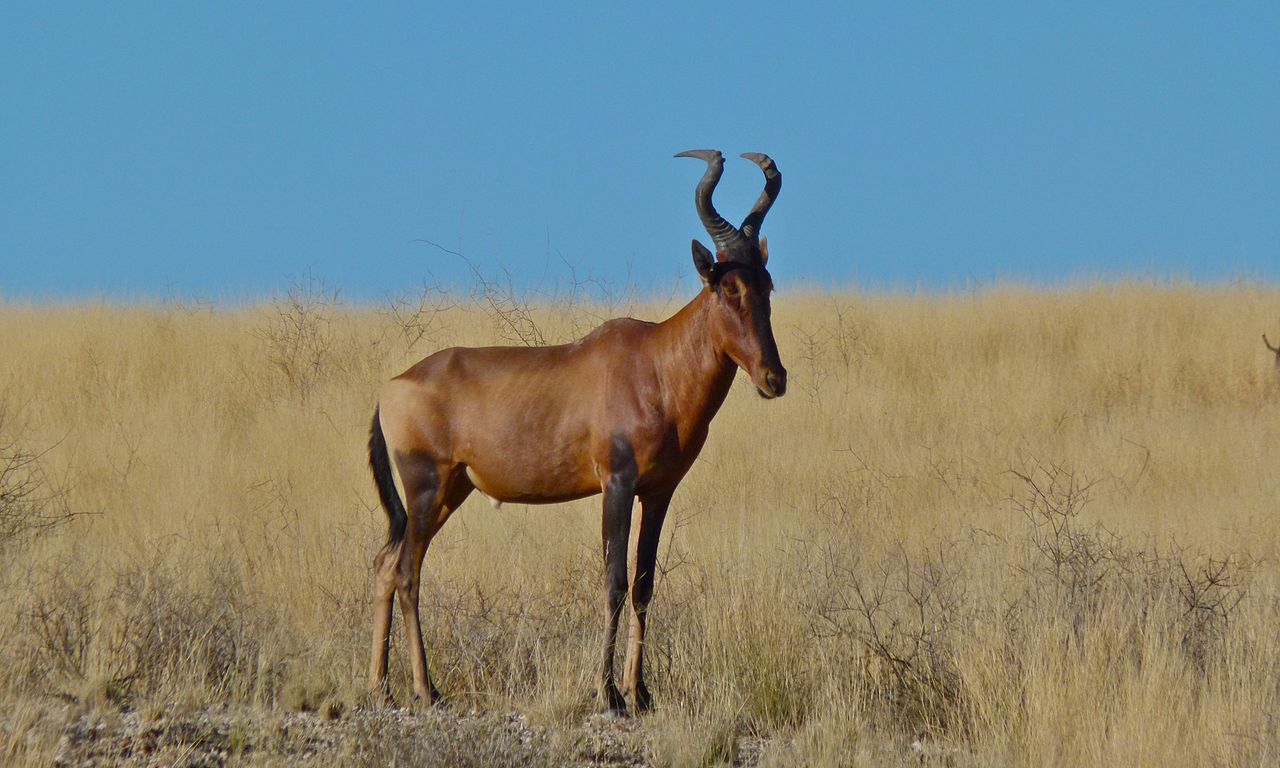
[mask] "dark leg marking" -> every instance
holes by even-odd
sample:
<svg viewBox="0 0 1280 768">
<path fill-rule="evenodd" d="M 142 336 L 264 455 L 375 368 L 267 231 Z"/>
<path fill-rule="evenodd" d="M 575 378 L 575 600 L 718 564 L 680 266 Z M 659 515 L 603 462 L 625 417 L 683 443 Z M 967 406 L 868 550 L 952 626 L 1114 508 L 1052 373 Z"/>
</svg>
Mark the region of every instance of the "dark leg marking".
<svg viewBox="0 0 1280 768">
<path fill-rule="evenodd" d="M 620 714 L 627 712 L 625 701 L 615 682 L 614 661 L 618 624 L 627 593 L 627 563 L 632 511 L 634 500 L 637 469 L 632 449 L 625 439 L 615 435 L 611 447 L 611 462 L 610 473 L 604 484 L 602 539 L 605 570 L 604 586 L 605 598 L 605 628 L 600 671 L 597 687 L 597 707 L 602 711 Z"/>
<path fill-rule="evenodd" d="M 657 553 L 662 527 L 669 505 L 672 493 L 666 492 L 641 497 L 642 510 L 638 538 L 635 574 L 631 590 L 631 619 L 624 679 L 624 689 L 630 694 L 635 710 L 640 713 L 652 710 L 652 698 L 643 680 L 643 657 L 648 608 L 653 595 Z"/>
<path fill-rule="evenodd" d="M 431 541 L 450 516 L 475 488 L 463 472 L 455 467 L 442 472 L 433 458 L 422 456 L 411 456 L 401 462 L 401 480 L 410 499 L 405 539 L 398 553 L 394 569 L 394 587 L 399 598 L 404 622 L 413 676 L 414 698 L 427 703 L 435 703 L 442 697 L 432 681 L 422 633 L 419 607 L 422 563 Z"/>
</svg>

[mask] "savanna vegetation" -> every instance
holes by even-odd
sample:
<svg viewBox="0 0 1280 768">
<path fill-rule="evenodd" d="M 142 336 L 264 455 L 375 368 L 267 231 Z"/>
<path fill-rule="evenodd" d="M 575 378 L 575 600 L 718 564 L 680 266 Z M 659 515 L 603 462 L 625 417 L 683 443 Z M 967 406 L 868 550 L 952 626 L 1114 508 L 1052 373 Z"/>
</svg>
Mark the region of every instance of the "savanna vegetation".
<svg viewBox="0 0 1280 768">
<path fill-rule="evenodd" d="M 1259 333 L 1280 336 L 1280 291 L 1270 286 L 1123 282 L 1046 289 L 1012 286 L 938 295 L 780 292 L 774 299 L 774 330 L 791 378 L 787 397 L 765 403 L 740 375 L 698 462 L 675 495 L 662 546 L 646 663 L 658 709 L 621 733 L 636 758 L 656 765 L 887 765 L 1262 765 L 1280 762 L 1280 377 Z M 435 713 L 397 715 L 400 731 L 364 716 L 371 560 L 386 532 L 366 466 L 365 439 L 378 385 L 440 346 L 570 341 L 610 315 L 662 319 L 684 300 L 608 300 L 579 295 L 530 302 L 486 282 L 468 297 L 426 290 L 379 306 L 349 306 L 312 281 L 258 306 L 0 304 L 0 754 L 10 763 L 69 761 L 67 735 L 86 714 L 152 723 L 209 710 L 237 712 L 216 765 L 288 762 L 270 747 L 296 712 L 358 727 L 311 759 L 317 764 L 499 764 L 518 747 L 554 766 L 584 759 L 581 738 L 558 736 L 589 718 L 601 620 L 599 498 L 553 507 L 491 506 L 475 494 L 431 545 L 423 585 L 424 628 L 436 683 L 471 720 L 442 724 Z M 513 712 L 543 731 L 536 744 L 508 745 L 482 725 Z M 393 688 L 407 700 L 402 631 L 393 633 Z M 440 739 L 461 732 L 467 737 L 443 752 Z"/>
</svg>

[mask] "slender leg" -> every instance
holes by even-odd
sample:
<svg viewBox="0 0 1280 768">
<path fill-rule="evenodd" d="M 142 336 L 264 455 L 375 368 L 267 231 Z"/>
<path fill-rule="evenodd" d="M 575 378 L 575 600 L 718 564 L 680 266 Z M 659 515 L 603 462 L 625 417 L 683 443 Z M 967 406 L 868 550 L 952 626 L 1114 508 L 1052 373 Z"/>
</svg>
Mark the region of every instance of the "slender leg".
<svg viewBox="0 0 1280 768">
<path fill-rule="evenodd" d="M 395 571 L 396 587 L 406 633 L 413 678 L 414 699 L 433 704 L 440 698 L 440 694 L 431 681 L 424 646 L 419 615 L 419 602 L 421 567 L 430 539 L 435 531 L 434 519 L 438 506 L 433 504 L 430 518 L 410 516 L 405 538 Z"/>
<path fill-rule="evenodd" d="M 454 510 L 458 508 L 473 488 L 462 472 L 444 470 L 428 457 L 414 457 L 402 461 L 399 467 L 406 498 L 407 518 L 404 539 L 387 546 L 375 560 L 375 591 L 373 657 L 370 670 L 370 686 L 388 699 L 387 664 L 393 596 L 398 596 L 403 619 L 413 678 L 414 698 L 429 703 L 437 702 L 441 695 L 432 683 L 420 624 L 419 605 L 422 562 L 431 540 Z"/>
<path fill-rule="evenodd" d="M 624 677 L 624 688 L 631 696 L 635 710 L 640 714 L 652 709 L 652 699 L 643 679 L 643 657 L 648 608 L 653 594 L 657 552 L 662 527 L 671 498 L 671 492 L 641 497 L 642 510 L 638 536 L 635 572 L 631 590 L 631 617 Z"/>
<path fill-rule="evenodd" d="M 374 559 L 374 592 L 373 629 L 369 683 L 369 689 L 382 704 L 390 703 L 391 696 L 387 678 L 387 671 L 393 603 L 396 586 L 395 567 L 400 555 L 402 541 L 388 543 Z"/>
<path fill-rule="evenodd" d="M 431 477 L 440 477 L 443 485 L 439 493 L 424 494 L 421 498 L 424 514 L 416 515 L 411 511 L 405 546 L 401 554 L 399 571 L 401 575 L 412 575 L 408 584 L 397 584 L 408 641 L 414 684 L 414 698 L 427 703 L 439 702 L 441 695 L 431 680 L 428 662 L 422 635 L 419 613 L 419 598 L 422 562 L 430 542 L 455 510 L 459 508 L 474 488 L 460 468 L 455 467 L 447 471 L 433 471 L 427 474 Z M 423 530 L 421 535 L 415 534 L 419 527 Z"/>
<path fill-rule="evenodd" d="M 614 472 L 605 484 L 603 511 L 602 537 L 605 571 L 604 587 L 605 597 L 605 627 L 600 671 L 597 687 L 597 706 L 600 711 L 621 714 L 626 713 L 626 704 L 615 683 L 614 659 L 618 625 L 627 590 L 627 562 L 632 508 L 634 501 L 634 474 Z"/>
</svg>

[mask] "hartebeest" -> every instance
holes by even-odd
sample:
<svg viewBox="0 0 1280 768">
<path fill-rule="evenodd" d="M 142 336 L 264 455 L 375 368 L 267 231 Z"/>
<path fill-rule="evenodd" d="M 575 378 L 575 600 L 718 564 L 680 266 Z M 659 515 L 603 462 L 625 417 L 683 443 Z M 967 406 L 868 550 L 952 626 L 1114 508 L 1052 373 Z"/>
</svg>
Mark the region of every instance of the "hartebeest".
<svg viewBox="0 0 1280 768">
<path fill-rule="evenodd" d="M 765 188 L 739 228 L 718 215 L 710 199 L 723 171 L 723 155 L 712 149 L 677 154 L 706 161 L 707 168 L 695 190 L 696 211 L 717 248 L 715 256 L 695 238 L 692 259 L 704 286 L 697 297 L 661 324 L 627 318 L 610 320 L 575 343 L 543 347 L 447 348 L 424 359 L 382 387 L 369 441 L 370 464 L 390 528 L 388 541 L 376 557 L 370 687 L 388 700 L 387 667 L 393 600 L 398 595 L 408 642 L 415 697 L 434 703 L 440 696 L 430 677 L 419 621 L 420 568 L 430 541 L 474 488 L 496 502 L 555 503 L 603 493 L 604 637 L 597 683 L 598 708 L 624 714 L 627 702 L 615 683 L 613 665 L 618 623 L 627 593 L 627 558 L 634 498 L 641 502 L 636 563 L 630 589 L 631 619 L 623 686 L 637 712 L 649 709 L 652 700 L 643 680 L 643 648 L 660 532 L 674 490 L 694 462 L 707 436 L 709 424 L 725 399 L 738 367 L 747 373 L 764 399 L 784 395 L 787 379 L 771 329 L 767 241 L 759 237 L 760 226 L 780 190 L 781 176 L 771 158 L 757 152 L 742 155 L 764 170 Z"/>
<path fill-rule="evenodd" d="M 1268 350 L 1275 354 L 1275 364 L 1277 372 L 1280 373 L 1280 346 L 1273 346 L 1268 340 L 1265 333 L 1262 336 L 1265 345 Z"/>
</svg>

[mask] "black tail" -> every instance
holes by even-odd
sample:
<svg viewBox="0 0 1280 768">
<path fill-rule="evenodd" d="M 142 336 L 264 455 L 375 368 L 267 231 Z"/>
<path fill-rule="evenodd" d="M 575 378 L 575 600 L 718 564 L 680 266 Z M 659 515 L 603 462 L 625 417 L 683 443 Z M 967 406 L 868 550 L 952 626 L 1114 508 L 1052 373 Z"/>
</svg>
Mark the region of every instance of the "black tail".
<svg viewBox="0 0 1280 768">
<path fill-rule="evenodd" d="M 389 525 L 388 546 L 404 539 L 407 521 L 407 514 L 396 488 L 384 435 L 380 423 L 380 409 L 376 407 L 370 431 L 369 448 L 369 462 L 382 505 L 388 516 Z"/>
</svg>

